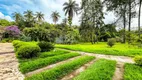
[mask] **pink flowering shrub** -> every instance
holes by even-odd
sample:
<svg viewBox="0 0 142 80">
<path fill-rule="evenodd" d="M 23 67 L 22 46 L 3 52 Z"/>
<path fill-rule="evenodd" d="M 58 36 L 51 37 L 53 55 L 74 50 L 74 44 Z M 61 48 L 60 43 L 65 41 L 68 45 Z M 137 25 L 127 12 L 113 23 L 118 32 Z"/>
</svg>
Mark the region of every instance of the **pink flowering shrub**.
<svg viewBox="0 0 142 80">
<path fill-rule="evenodd" d="M 19 37 L 20 35 L 20 31 L 17 26 L 9 26 L 5 28 L 5 31 L 8 37 Z"/>
</svg>

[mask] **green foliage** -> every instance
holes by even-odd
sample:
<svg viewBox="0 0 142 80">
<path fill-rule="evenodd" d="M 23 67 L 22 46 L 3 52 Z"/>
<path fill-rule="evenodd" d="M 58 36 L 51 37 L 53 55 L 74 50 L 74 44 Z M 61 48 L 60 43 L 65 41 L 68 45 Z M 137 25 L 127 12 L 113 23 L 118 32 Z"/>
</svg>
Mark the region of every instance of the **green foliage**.
<svg viewBox="0 0 142 80">
<path fill-rule="evenodd" d="M 142 49 L 141 49 L 136 46 L 134 46 L 126 44 L 116 43 L 116 45 L 114 47 L 110 48 L 105 44 L 107 43 L 101 42 L 97 43 L 99 44 L 95 44 L 93 45 L 89 43 L 85 43 L 79 44 L 69 45 L 57 44 L 56 47 L 61 48 L 72 50 L 81 51 L 93 53 L 101 54 L 112 55 L 127 56 L 133 57 L 137 55 L 142 55 Z"/>
<path fill-rule="evenodd" d="M 49 42 L 41 41 L 42 42 L 38 42 L 38 46 L 41 48 L 41 52 L 44 52 L 49 51 L 54 49 L 54 45 L 53 44 Z"/>
<path fill-rule="evenodd" d="M 141 66 L 142 66 L 142 56 L 136 56 L 134 59 L 136 63 L 137 64 Z"/>
<path fill-rule="evenodd" d="M 5 26 L 3 27 L 14 25 L 16 23 L 12 22 L 8 22 L 10 21 L 4 19 L 0 19 L 0 26 Z"/>
<path fill-rule="evenodd" d="M 116 39 L 112 38 L 110 39 L 108 39 L 107 45 L 111 47 L 115 45 L 116 41 Z"/>
<path fill-rule="evenodd" d="M 37 57 L 39 53 L 41 50 L 39 46 L 34 44 L 29 44 L 31 45 L 24 45 L 19 48 L 16 53 L 16 56 L 19 58 L 28 58 Z"/>
<path fill-rule="evenodd" d="M 72 80 L 112 80 L 112 78 L 114 74 L 116 63 L 116 61 L 112 61 L 103 59 L 101 59 L 97 61 L 88 68 L 83 72 L 79 75 Z"/>
<path fill-rule="evenodd" d="M 69 51 L 59 50 L 60 49 L 55 49 L 49 52 L 45 52 L 41 53 L 39 57 L 42 58 L 51 57 L 52 56 L 64 54 L 69 53 Z"/>
<path fill-rule="evenodd" d="M 19 39 L 22 41 L 29 42 L 27 41 L 31 41 L 31 37 L 26 36 L 23 34 L 22 34 Z"/>
<path fill-rule="evenodd" d="M 67 53 L 69 54 L 64 54 L 51 57 L 43 58 L 41 58 L 28 62 L 21 63 L 19 67 L 21 72 L 24 73 L 25 73 L 38 69 L 46 66 L 54 63 L 68 59 L 76 56 L 77 56 L 81 55 L 77 53 Z"/>
<path fill-rule="evenodd" d="M 124 73 L 124 80 L 142 80 L 142 67 L 134 64 L 125 64 Z"/>
<path fill-rule="evenodd" d="M 69 73 L 78 68 L 84 64 L 94 59 L 94 57 L 90 56 L 83 56 L 81 57 L 76 59 L 72 61 L 70 61 L 61 65 L 58 66 L 49 70 L 47 70 L 38 74 L 36 74 L 30 77 L 25 78 L 25 80 L 56 80 L 64 76 Z"/>
<path fill-rule="evenodd" d="M 25 28 L 23 31 L 23 33 L 27 36 L 31 37 L 32 40 L 37 41 L 43 41 L 54 42 L 55 40 L 56 35 L 51 31 L 43 28 L 38 27 L 34 27 L 32 28 Z"/>
<path fill-rule="evenodd" d="M 3 38 L 1 42 L 4 43 L 8 42 L 9 43 L 10 43 L 15 39 L 11 38 Z"/>
</svg>

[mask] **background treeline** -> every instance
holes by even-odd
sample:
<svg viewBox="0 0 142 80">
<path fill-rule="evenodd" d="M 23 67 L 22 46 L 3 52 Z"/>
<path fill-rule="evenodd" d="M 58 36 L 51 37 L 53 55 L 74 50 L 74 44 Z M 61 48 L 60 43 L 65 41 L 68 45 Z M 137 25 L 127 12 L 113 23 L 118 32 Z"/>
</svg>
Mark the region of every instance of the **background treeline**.
<svg viewBox="0 0 142 80">
<path fill-rule="evenodd" d="M 141 2 L 142 0 L 105 0 L 104 1 L 98 0 L 82 0 L 81 4 L 81 8 L 76 2 L 72 0 L 68 0 L 70 1 L 64 3 L 63 6 L 63 11 L 64 11 L 67 18 L 63 19 L 61 23 L 57 24 L 58 20 L 60 19 L 60 15 L 59 12 L 55 11 L 51 14 L 52 19 L 54 23 L 55 24 L 51 24 L 45 21 L 43 12 L 38 12 L 34 13 L 33 11 L 29 10 L 23 12 L 23 14 L 16 12 L 12 14 L 15 21 L 11 22 L 7 21 L 8 20 L 1 19 L 0 22 L 1 27 L 0 28 L 1 32 L 1 36 L 2 42 L 9 42 L 13 40 L 14 39 L 19 39 L 25 41 L 44 41 L 60 43 L 71 44 L 81 42 L 90 42 L 93 44 L 97 42 L 103 41 L 105 42 L 110 38 L 115 38 L 117 42 L 127 43 L 126 42 L 133 44 L 140 42 L 141 44 L 142 39 L 140 22 L 141 12 Z M 105 24 L 104 21 L 104 14 L 107 12 L 114 12 L 117 18 L 114 22 L 115 23 Z M 78 26 L 72 25 L 72 20 L 75 14 L 77 15 L 79 13 L 82 15 L 80 19 L 81 24 Z M 134 18 L 138 18 L 138 29 L 136 30 L 132 30 L 133 25 L 132 27 L 131 25 L 133 17 Z M 123 25 L 124 26 L 118 26 L 117 24 L 119 23 Z M 17 31 L 17 27 L 20 31 L 20 33 L 18 32 Z M 15 27 L 14 29 L 10 29 L 12 28 L 11 27 Z M 120 29 L 117 29 L 121 27 L 124 27 Z M 106 9 L 105 13 L 104 9 Z"/>
</svg>

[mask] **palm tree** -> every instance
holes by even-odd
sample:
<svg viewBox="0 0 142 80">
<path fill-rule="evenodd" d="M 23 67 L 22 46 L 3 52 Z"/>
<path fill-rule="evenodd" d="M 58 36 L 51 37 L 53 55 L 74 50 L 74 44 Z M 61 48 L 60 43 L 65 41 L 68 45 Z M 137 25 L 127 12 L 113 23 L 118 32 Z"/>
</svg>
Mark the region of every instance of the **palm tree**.
<svg viewBox="0 0 142 80">
<path fill-rule="evenodd" d="M 26 19 L 26 21 L 30 21 L 34 19 L 33 15 L 34 15 L 32 11 L 30 10 L 28 10 L 24 12 L 24 16 Z"/>
<path fill-rule="evenodd" d="M 35 22 L 35 18 L 33 12 L 30 10 L 28 10 L 24 12 L 24 16 L 26 21 L 25 22 L 27 27 L 33 27 L 34 26 L 36 21 Z"/>
<path fill-rule="evenodd" d="M 17 12 L 15 12 L 12 14 L 14 19 L 15 19 L 16 24 L 17 23 L 22 19 L 22 15 L 19 13 Z"/>
<path fill-rule="evenodd" d="M 60 12 L 54 11 L 51 15 L 52 18 L 54 23 L 56 24 L 56 23 L 59 19 L 60 16 L 59 13 Z"/>
<path fill-rule="evenodd" d="M 41 13 L 43 12 L 36 12 L 36 19 L 37 19 L 39 23 L 43 20 L 44 20 L 44 14 Z"/>
<path fill-rule="evenodd" d="M 76 2 L 76 1 L 69 0 L 69 2 L 66 2 L 62 5 L 64 6 L 63 10 L 65 11 L 65 15 L 69 14 L 68 15 L 68 20 L 71 27 L 72 22 L 72 19 L 74 15 L 74 13 L 78 14 L 79 6 Z"/>
</svg>

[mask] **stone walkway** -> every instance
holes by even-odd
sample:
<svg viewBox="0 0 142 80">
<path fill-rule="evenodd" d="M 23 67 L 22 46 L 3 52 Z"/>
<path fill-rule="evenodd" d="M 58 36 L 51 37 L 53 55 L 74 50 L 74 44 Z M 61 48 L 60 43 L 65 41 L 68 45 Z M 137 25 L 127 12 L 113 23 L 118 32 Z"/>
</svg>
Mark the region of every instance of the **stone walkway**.
<svg viewBox="0 0 142 80">
<path fill-rule="evenodd" d="M 12 44 L 8 43 L 0 43 L 0 80 L 23 80 L 24 78 L 24 77 L 21 73 L 20 71 L 19 73 L 18 66 L 18 60 L 16 58 L 13 49 L 14 51 Z"/>
</svg>

